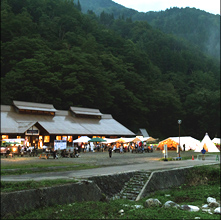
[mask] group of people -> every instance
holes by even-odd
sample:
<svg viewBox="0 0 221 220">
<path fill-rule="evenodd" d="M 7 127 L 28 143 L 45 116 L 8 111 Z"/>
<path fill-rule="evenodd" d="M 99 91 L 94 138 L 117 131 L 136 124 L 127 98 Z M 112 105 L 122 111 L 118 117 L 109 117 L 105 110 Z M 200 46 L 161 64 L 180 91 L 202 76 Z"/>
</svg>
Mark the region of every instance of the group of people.
<svg viewBox="0 0 221 220">
<path fill-rule="evenodd" d="M 25 155 L 33 156 L 37 156 L 38 154 L 38 148 L 37 146 L 31 147 L 32 146 L 28 147 L 19 145 L 18 146 L 14 145 L 15 146 L 7 146 L 6 149 L 5 156 L 7 157 L 11 154 L 12 156 L 17 155 L 17 156 L 21 156 L 21 157 Z"/>
<path fill-rule="evenodd" d="M 121 145 L 117 147 L 116 144 L 110 145 L 108 149 L 109 155 L 110 158 L 112 155 L 112 151 L 117 152 L 118 149 L 119 151 L 119 153 L 127 152 L 144 153 L 145 149 L 146 149 L 148 153 L 151 152 L 153 152 L 153 145 L 151 145 L 147 147 L 146 148 L 146 143 L 138 142 L 134 144 L 129 143 L 129 145 L 124 146 L 123 144 L 119 144 Z"/>
<path fill-rule="evenodd" d="M 22 146 L 21 148 L 20 144 L 17 148 L 18 156 L 25 156 L 23 155 L 27 154 L 30 156 L 34 156 L 32 157 L 37 156 L 38 156 L 38 149 L 37 145 L 35 146 L 25 147 L 27 146 Z"/>
<path fill-rule="evenodd" d="M 77 144 L 77 143 L 75 144 L 78 148 L 79 153 L 84 152 L 82 153 L 89 152 L 102 152 L 106 151 L 107 147 L 108 148 L 105 144 L 101 144 L 97 143 L 95 144 L 92 142 L 88 143 L 81 143 Z"/>
<path fill-rule="evenodd" d="M 73 151 L 70 149 L 64 149 L 60 150 L 60 149 L 58 150 L 53 147 L 48 147 L 44 145 L 43 148 L 43 153 L 48 153 L 52 154 L 54 159 L 58 159 L 58 155 L 59 155 L 64 158 L 67 157 L 71 157 L 71 158 L 75 157 L 79 157 L 78 151 L 78 147 L 76 145 L 73 150 Z"/>
<path fill-rule="evenodd" d="M 65 150 L 62 150 L 60 154 L 61 154 L 61 157 L 71 157 L 71 158 L 75 157 L 79 157 L 78 151 L 78 147 L 74 147 L 74 151 L 73 152 L 69 149 L 70 150 L 63 149 Z"/>
</svg>

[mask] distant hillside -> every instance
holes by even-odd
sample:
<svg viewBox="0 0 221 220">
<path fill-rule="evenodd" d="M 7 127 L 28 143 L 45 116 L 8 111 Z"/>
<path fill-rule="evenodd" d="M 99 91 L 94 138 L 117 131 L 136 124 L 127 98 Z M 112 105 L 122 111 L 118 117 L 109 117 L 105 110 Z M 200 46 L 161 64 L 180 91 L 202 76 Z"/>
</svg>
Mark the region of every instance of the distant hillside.
<svg viewBox="0 0 221 220">
<path fill-rule="evenodd" d="M 200 140 L 207 131 L 212 137 L 220 135 L 220 62 L 213 58 L 206 56 L 196 47 L 172 35 L 167 34 L 153 27 L 147 21 L 133 21 L 122 16 L 118 19 L 114 19 L 113 15 L 102 12 L 98 17 L 91 11 L 87 14 L 82 14 L 80 4 L 74 4 L 72 0 L 29 0 L 25 1 L 11 0 L 1 0 L 1 104 L 11 104 L 15 100 L 53 104 L 58 109 L 67 109 L 71 106 L 94 108 L 99 109 L 103 113 L 111 114 L 118 121 L 136 133 L 139 128 L 146 128 L 149 134 L 154 137 L 165 138 L 169 136 L 177 136 L 178 127 L 177 120 L 182 119 L 181 136 L 190 135 Z"/>
<path fill-rule="evenodd" d="M 103 11 L 110 14 L 113 14 L 115 18 L 123 17 L 126 18 L 130 18 L 134 21 L 146 21 L 154 27 L 166 33 L 174 35 L 177 37 L 184 39 L 197 46 L 205 53 L 220 60 L 220 15 L 214 15 L 198 9 L 192 8 L 172 8 L 164 11 L 156 12 L 151 11 L 145 13 L 136 11 L 136 10 L 126 8 L 123 6 L 116 3 L 111 0 L 79 0 L 82 7 L 82 12 L 86 14 L 88 10 L 92 10 L 95 14 L 100 15 Z"/>
<path fill-rule="evenodd" d="M 115 18 L 117 18 L 122 15 L 123 15 L 126 17 L 130 17 L 139 12 L 135 11 L 137 10 L 129 9 L 121 5 L 110 0 L 74 0 L 75 3 L 78 3 L 78 1 L 80 2 L 81 8 L 83 13 L 87 13 L 89 11 L 87 10 L 92 10 L 96 15 L 100 15 L 103 11 L 110 14 L 113 14 Z"/>
</svg>

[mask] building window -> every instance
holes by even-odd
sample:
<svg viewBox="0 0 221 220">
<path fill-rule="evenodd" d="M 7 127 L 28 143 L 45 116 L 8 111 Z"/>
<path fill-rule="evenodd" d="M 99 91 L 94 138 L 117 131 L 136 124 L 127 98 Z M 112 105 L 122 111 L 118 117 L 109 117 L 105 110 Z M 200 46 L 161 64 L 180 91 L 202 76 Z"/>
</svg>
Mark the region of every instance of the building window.
<svg viewBox="0 0 221 220">
<path fill-rule="evenodd" d="M 68 141 L 67 140 L 67 136 L 62 136 L 62 140 Z"/>
<path fill-rule="evenodd" d="M 46 143 L 50 142 L 50 136 L 44 136 L 44 142 L 48 142 Z"/>
<path fill-rule="evenodd" d="M 61 140 L 61 136 L 56 136 L 56 140 Z"/>
<path fill-rule="evenodd" d="M 73 138 L 72 136 L 68 136 L 68 142 L 72 142 Z"/>
<path fill-rule="evenodd" d="M 8 135 L 2 135 L 2 139 L 8 139 Z"/>
</svg>

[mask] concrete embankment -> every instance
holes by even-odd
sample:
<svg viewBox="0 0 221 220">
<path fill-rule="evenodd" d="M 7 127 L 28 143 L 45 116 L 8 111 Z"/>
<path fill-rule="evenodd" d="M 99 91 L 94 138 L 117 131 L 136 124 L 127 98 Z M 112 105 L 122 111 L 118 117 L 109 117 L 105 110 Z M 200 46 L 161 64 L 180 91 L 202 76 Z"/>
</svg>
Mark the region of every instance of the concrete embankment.
<svg viewBox="0 0 221 220">
<path fill-rule="evenodd" d="M 78 201 L 102 201 L 106 197 L 110 198 L 121 191 L 125 184 L 127 182 L 132 178 L 137 171 L 131 172 L 125 172 L 116 174 L 108 175 L 95 176 L 87 178 L 76 183 L 72 183 L 63 185 L 26 190 L 7 193 L 1 193 L 1 215 L 2 217 L 10 213 L 14 213 L 17 211 L 22 211 L 59 204 L 67 204 L 72 203 Z M 189 172 L 191 172 L 192 167 L 180 168 L 166 170 L 156 171 L 152 172 L 149 179 L 144 185 L 144 186 L 136 200 L 140 199 L 155 191 L 160 190 L 168 189 L 173 187 L 181 185 L 184 183 Z"/>
</svg>

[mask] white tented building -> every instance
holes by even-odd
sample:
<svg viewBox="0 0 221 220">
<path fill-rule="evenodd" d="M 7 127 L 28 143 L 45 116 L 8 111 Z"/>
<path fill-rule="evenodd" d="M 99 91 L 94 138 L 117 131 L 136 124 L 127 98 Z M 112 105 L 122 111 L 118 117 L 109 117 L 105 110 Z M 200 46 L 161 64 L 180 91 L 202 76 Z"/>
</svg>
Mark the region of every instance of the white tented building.
<svg viewBox="0 0 221 220">
<path fill-rule="evenodd" d="M 197 152 L 202 152 L 200 151 L 204 148 L 206 151 L 207 152 L 220 152 L 220 151 L 212 141 L 209 136 L 208 133 L 206 133 L 198 148 L 194 151 Z"/>
</svg>

